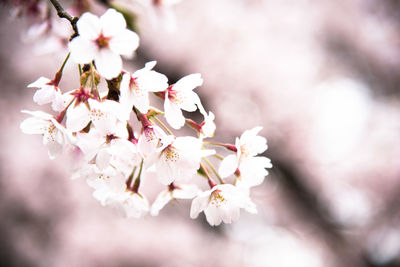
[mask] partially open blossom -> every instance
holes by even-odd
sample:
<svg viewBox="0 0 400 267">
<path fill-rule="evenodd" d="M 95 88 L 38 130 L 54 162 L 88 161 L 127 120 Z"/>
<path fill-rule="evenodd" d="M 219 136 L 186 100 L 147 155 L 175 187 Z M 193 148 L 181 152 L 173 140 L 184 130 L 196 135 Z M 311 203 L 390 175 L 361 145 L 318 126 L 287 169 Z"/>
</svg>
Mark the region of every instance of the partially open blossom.
<svg viewBox="0 0 400 267">
<path fill-rule="evenodd" d="M 23 133 L 30 134 L 39 134 L 43 135 L 43 144 L 47 147 L 50 159 L 53 159 L 62 152 L 66 144 L 73 143 L 73 138 L 71 134 L 51 115 L 47 113 L 40 111 L 29 111 L 23 110 L 22 112 L 32 115 L 33 117 L 26 119 L 21 123 L 20 127 Z"/>
<path fill-rule="evenodd" d="M 209 114 L 205 113 L 203 114 L 204 116 L 204 120 L 202 124 L 199 126 L 201 126 L 200 133 L 200 137 L 204 138 L 209 137 L 213 137 L 216 129 L 216 126 L 214 122 L 215 116 L 212 112 L 209 112 Z"/>
<path fill-rule="evenodd" d="M 197 197 L 192 202 L 190 213 L 190 217 L 193 219 L 197 218 L 200 212 L 204 211 L 207 221 L 211 226 L 218 225 L 223 221 L 225 223 L 230 223 L 239 219 L 240 215 L 240 209 L 244 209 L 250 213 L 257 213 L 256 206 L 245 192 L 230 184 L 221 184 L 215 186 L 211 189 L 204 192 L 199 193 Z"/>
<path fill-rule="evenodd" d="M 157 92 L 164 91 L 168 86 L 168 78 L 164 75 L 152 70 L 156 63 L 155 61 L 146 63 L 144 68 L 137 71 L 132 74 L 128 73 L 124 74 L 121 82 L 120 93 L 121 91 L 120 100 L 121 104 L 125 105 L 129 111 L 130 111 L 134 105 L 141 113 L 147 113 L 149 109 L 149 99 L 148 92 Z"/>
<path fill-rule="evenodd" d="M 200 104 L 200 100 L 197 94 L 192 90 L 195 88 L 203 84 L 203 80 L 200 74 L 193 74 L 186 76 L 181 79 L 167 90 L 165 96 L 164 108 L 165 112 L 165 117 L 168 123 L 175 129 L 180 129 L 185 123 L 185 119 L 182 113 L 182 109 L 183 110 L 191 112 L 195 111 Z"/>
<path fill-rule="evenodd" d="M 256 156 L 256 155 L 264 152 L 268 148 L 266 138 L 257 135 L 263 127 L 256 127 L 252 129 L 245 131 L 240 138 L 236 138 L 235 146 L 237 151 L 235 155 L 227 155 L 221 163 L 219 170 L 220 176 L 224 178 L 234 173 L 238 169 L 240 172 L 240 177 L 242 185 L 246 185 L 249 187 L 261 184 L 268 172 L 265 168 L 271 168 L 272 166 L 271 162 L 268 158 L 261 156 Z"/>
<path fill-rule="evenodd" d="M 55 111 L 62 111 L 65 107 L 65 105 L 61 91 L 50 79 L 44 77 L 40 77 L 39 79 L 32 83 L 27 86 L 28 87 L 40 88 L 35 93 L 33 97 L 34 102 L 40 105 L 51 103 L 52 109 Z"/>
<path fill-rule="evenodd" d="M 126 28 L 126 22 L 122 14 L 113 9 L 108 9 L 100 18 L 88 12 L 83 14 L 78 21 L 77 24 L 79 35 L 70 42 L 69 47 L 72 59 L 77 63 L 84 64 L 89 63 L 94 59 L 96 67 L 100 74 L 107 79 L 111 79 L 117 77 L 120 73 L 122 69 L 122 61 L 120 55 L 131 57 L 139 44 L 139 38 L 137 34 L 127 29 Z"/>
</svg>

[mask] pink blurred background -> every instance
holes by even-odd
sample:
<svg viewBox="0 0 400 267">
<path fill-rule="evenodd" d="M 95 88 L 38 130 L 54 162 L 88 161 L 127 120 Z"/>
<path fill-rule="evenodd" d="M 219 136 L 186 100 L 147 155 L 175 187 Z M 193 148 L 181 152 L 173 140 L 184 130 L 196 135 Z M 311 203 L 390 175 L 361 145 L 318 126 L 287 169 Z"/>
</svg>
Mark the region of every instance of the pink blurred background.
<svg viewBox="0 0 400 267">
<path fill-rule="evenodd" d="M 134 60 L 124 64 L 129 71 L 141 68 L 146 61 L 158 60 L 157 70 L 167 75 L 171 83 L 190 73 L 201 73 L 205 84 L 197 90 L 207 109 L 215 113 L 217 126 L 216 141 L 231 142 L 245 130 L 261 124 L 264 128 L 261 134 L 268 139 L 269 148 L 265 154 L 275 164 L 264 184 L 252 190 L 251 197 L 258 207 L 259 215 L 242 214 L 239 222 L 211 228 L 202 216 L 196 220 L 189 219 L 190 202 L 181 201 L 170 204 L 156 217 L 149 216 L 141 220 L 123 218 L 98 203 L 84 180 L 70 180 L 71 163 L 66 156 L 50 161 L 40 137 L 21 134 L 19 124 L 25 118 L 20 109 L 38 110 L 32 99 L 34 90 L 25 87 L 41 76 L 52 78 L 67 52 L 49 53 L 42 40 L 28 36 L 32 20 L 12 17 L 10 6 L 2 5 L 0 11 L 0 77 L 1 84 L 0 115 L 1 130 L 0 135 L 0 266 L 105 266 L 109 267 L 148 266 L 275 266 L 279 267 L 400 266 L 400 91 L 400 2 L 393 0 L 347 0 L 325 1 L 289 0 L 202 0 L 184 0 L 169 11 L 174 13 L 176 29 L 173 33 L 164 27 L 166 18 L 153 18 L 143 10 L 138 18 L 141 40 L 141 45 Z M 77 87 L 76 69 L 69 64 L 60 87 L 66 91 Z M 128 8 L 137 9 L 126 0 L 122 3 Z M 97 7 L 98 15 L 105 9 Z"/>
</svg>

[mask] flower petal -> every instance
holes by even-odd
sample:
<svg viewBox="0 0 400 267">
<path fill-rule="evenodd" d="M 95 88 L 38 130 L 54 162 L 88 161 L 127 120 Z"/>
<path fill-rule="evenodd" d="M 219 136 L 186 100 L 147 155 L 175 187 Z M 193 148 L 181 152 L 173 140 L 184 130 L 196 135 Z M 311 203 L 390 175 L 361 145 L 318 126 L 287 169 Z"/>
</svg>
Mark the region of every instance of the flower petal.
<svg viewBox="0 0 400 267">
<path fill-rule="evenodd" d="M 151 207 L 151 214 L 152 216 L 156 216 L 160 213 L 159 212 L 172 198 L 170 191 L 166 190 L 168 191 L 163 191 L 159 194 Z"/>
<path fill-rule="evenodd" d="M 108 9 L 100 18 L 99 22 L 103 31 L 103 35 L 107 37 L 113 37 L 121 33 L 126 27 L 126 22 L 122 14 L 118 12 L 114 9 Z"/>
<path fill-rule="evenodd" d="M 71 57 L 74 62 L 80 64 L 84 64 L 89 63 L 94 59 L 96 52 L 98 49 L 94 42 L 90 40 L 84 38 L 80 36 L 79 36 L 75 38 L 69 43 L 69 49 L 71 53 Z"/>
<path fill-rule="evenodd" d="M 200 193 L 195 199 L 194 198 L 191 205 L 190 216 L 192 219 L 196 219 L 201 211 L 202 211 L 206 208 L 208 204 L 208 200 L 211 193 L 211 191 L 209 190 L 204 192 Z"/>
<path fill-rule="evenodd" d="M 223 178 L 227 177 L 235 172 L 238 166 L 238 160 L 236 156 L 237 155 L 229 155 L 223 159 L 219 168 L 218 172 L 222 178 Z"/>
<path fill-rule="evenodd" d="M 38 118 L 32 117 L 33 118 L 28 118 L 23 121 L 20 125 L 20 129 L 21 129 L 23 133 L 28 134 L 43 134 L 46 128 L 49 126 L 50 122 Z"/>
<path fill-rule="evenodd" d="M 69 131 L 73 132 L 77 132 L 83 129 L 90 121 L 89 110 L 86 106 L 85 104 L 80 104 L 75 107 L 72 106 L 68 108 L 67 113 L 66 126 Z"/>
<path fill-rule="evenodd" d="M 198 74 L 191 74 L 186 76 L 182 78 L 173 86 L 173 90 L 180 91 L 188 91 L 192 90 L 197 87 L 203 84 L 203 79 L 201 78 L 201 74 L 197 73 Z"/>
<path fill-rule="evenodd" d="M 32 83 L 27 86 L 29 88 L 33 87 L 40 88 L 46 85 L 50 82 L 50 79 L 44 77 L 40 77 L 40 78 L 36 80 L 36 81 Z"/>
<path fill-rule="evenodd" d="M 125 29 L 120 33 L 112 38 L 109 42 L 109 46 L 112 51 L 118 54 L 123 55 L 128 57 L 132 56 L 134 51 L 138 48 L 139 44 L 139 36 L 134 32 L 127 29 Z"/>
<path fill-rule="evenodd" d="M 101 75 L 108 80 L 112 79 L 118 76 L 120 73 L 122 69 L 122 61 L 120 56 L 109 49 L 101 49 L 97 55 L 95 57 L 95 61 L 96 67 L 100 74 Z"/>
<path fill-rule="evenodd" d="M 98 17 L 88 12 L 85 12 L 79 19 L 77 23 L 78 31 L 80 36 L 85 39 L 90 40 L 94 40 L 100 35 L 101 31 L 101 26 L 100 21 Z M 76 38 L 72 39 L 75 40 Z"/>
<path fill-rule="evenodd" d="M 168 98 L 168 94 L 166 94 L 164 105 L 165 115 L 165 117 L 168 123 L 175 129 L 180 129 L 185 123 L 185 119 L 180 108 L 175 104 L 171 103 L 171 102 Z"/>
</svg>

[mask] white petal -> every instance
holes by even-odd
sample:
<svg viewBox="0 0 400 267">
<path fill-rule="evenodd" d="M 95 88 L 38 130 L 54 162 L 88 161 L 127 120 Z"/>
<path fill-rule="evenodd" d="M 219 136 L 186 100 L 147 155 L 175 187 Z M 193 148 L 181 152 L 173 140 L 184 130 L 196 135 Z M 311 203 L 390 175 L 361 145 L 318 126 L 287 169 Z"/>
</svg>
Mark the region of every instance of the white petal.
<svg viewBox="0 0 400 267">
<path fill-rule="evenodd" d="M 101 32 L 101 26 L 100 21 L 98 17 L 88 12 L 85 12 L 79 19 L 77 23 L 77 24 L 79 35 L 86 39 L 90 40 L 94 40 L 99 37 L 99 36 Z M 77 38 L 73 39 L 74 40 Z"/>
<path fill-rule="evenodd" d="M 197 108 L 197 103 L 201 102 L 197 94 L 192 91 L 188 91 L 184 93 L 182 104 L 181 102 L 180 105 L 179 105 L 181 109 L 191 112 L 195 111 Z"/>
<path fill-rule="evenodd" d="M 64 103 L 64 98 L 60 91 L 56 91 L 54 94 L 54 98 L 52 102 L 52 109 L 55 111 L 62 111 L 66 106 L 65 101 Z"/>
<path fill-rule="evenodd" d="M 76 107 L 72 106 L 67 109 L 67 111 L 66 116 L 67 114 L 66 125 L 67 129 L 72 132 L 77 132 L 83 129 L 90 121 L 89 110 L 84 103 L 77 105 Z"/>
<path fill-rule="evenodd" d="M 37 118 L 45 120 L 49 120 L 49 121 L 55 118 L 51 115 L 47 113 L 40 111 L 35 111 L 21 110 L 22 114 L 23 113 L 29 114 Z"/>
<path fill-rule="evenodd" d="M 114 52 L 118 54 L 123 55 L 128 57 L 132 56 L 134 51 L 138 48 L 139 44 L 139 38 L 137 34 L 135 32 L 125 29 L 120 33 L 112 38 L 109 42 L 110 49 Z"/>
<path fill-rule="evenodd" d="M 122 69 L 122 62 L 121 57 L 117 54 L 108 49 L 104 48 L 105 49 L 101 49 L 95 57 L 95 61 L 96 67 L 100 74 L 101 75 L 108 80 L 112 79 L 118 76 L 120 73 Z"/>
<path fill-rule="evenodd" d="M 50 159 L 54 159 L 56 157 L 60 154 L 62 153 L 63 149 L 63 145 L 55 141 L 50 141 L 45 144 L 48 150 L 48 154 L 50 158 Z"/>
<path fill-rule="evenodd" d="M 102 149 L 97 153 L 96 160 L 96 166 L 100 169 L 98 170 L 102 170 L 109 166 L 110 161 L 111 157 L 111 156 L 107 151 L 107 149 Z"/>
<path fill-rule="evenodd" d="M 192 219 L 196 219 L 201 211 L 202 211 L 206 208 L 208 204 L 208 200 L 211 192 L 209 189 L 208 191 L 201 193 L 194 199 L 193 200 L 191 205 L 190 216 Z"/>
<path fill-rule="evenodd" d="M 140 88 L 144 89 L 147 91 L 153 92 L 157 92 L 164 91 L 169 86 L 168 83 L 168 78 L 163 74 L 159 73 L 155 71 L 140 70 L 134 73 L 134 74 L 137 78 L 137 82 Z"/>
<path fill-rule="evenodd" d="M 151 214 L 152 216 L 156 216 L 160 213 L 159 212 L 172 198 L 170 191 L 162 191 L 157 197 L 153 204 L 151 208 Z"/>
<path fill-rule="evenodd" d="M 164 157 L 162 157 L 157 163 L 156 165 L 158 181 L 162 184 L 167 185 L 171 184 L 175 179 L 177 177 L 174 177 L 174 171 L 173 166 L 172 166 L 166 162 Z"/>
<path fill-rule="evenodd" d="M 33 101 L 38 104 L 41 105 L 48 104 L 46 103 L 51 103 L 55 98 L 55 90 L 53 86 L 45 86 L 38 90 L 36 91 L 33 97 Z"/>
<path fill-rule="evenodd" d="M 126 27 L 126 22 L 122 14 L 118 12 L 114 9 L 108 9 L 100 18 L 100 22 L 103 32 L 102 32 L 105 37 L 113 37 L 121 33 Z"/>
<path fill-rule="evenodd" d="M 155 66 L 157 63 L 157 61 L 149 61 L 151 62 L 147 62 L 145 65 L 144 69 L 147 70 L 152 70 Z"/>
<path fill-rule="evenodd" d="M 170 102 L 168 98 L 168 94 L 166 94 L 165 102 L 164 103 L 165 117 L 168 123 L 175 129 L 180 129 L 185 123 L 185 119 L 180 108 L 176 105 Z"/>
<path fill-rule="evenodd" d="M 197 87 L 203 84 L 203 79 L 201 78 L 201 74 L 197 73 L 199 74 L 193 74 L 186 76 L 182 78 L 173 86 L 173 90 L 180 91 L 188 91 L 192 90 Z"/>
<path fill-rule="evenodd" d="M 238 166 L 238 160 L 236 156 L 237 155 L 229 155 L 223 159 L 219 168 L 218 172 L 222 178 L 223 178 L 227 177 L 235 172 Z"/>
<path fill-rule="evenodd" d="M 50 79 L 44 77 L 40 77 L 39 79 L 32 83 L 27 86 L 29 88 L 33 87 L 40 88 L 47 85 L 50 81 Z"/>
<path fill-rule="evenodd" d="M 150 104 L 149 101 L 149 97 L 147 92 L 144 93 L 146 94 L 140 94 L 134 95 L 133 100 L 133 104 L 141 113 L 145 114 L 148 112 Z"/>
<path fill-rule="evenodd" d="M 34 117 L 26 119 L 20 124 L 20 128 L 24 134 L 43 134 L 46 128 L 49 126 L 50 122 L 37 118 Z"/>
<path fill-rule="evenodd" d="M 175 189 L 174 189 L 172 193 L 174 198 L 181 199 L 191 199 L 198 195 L 199 191 L 199 188 L 195 185 L 179 185 L 179 188 Z"/>
<path fill-rule="evenodd" d="M 93 41 L 86 39 L 80 36 L 78 36 L 71 41 L 68 46 L 71 53 L 71 57 L 74 62 L 79 64 L 83 64 L 90 63 L 94 58 L 96 54 L 98 49 L 96 45 Z"/>
<path fill-rule="evenodd" d="M 207 221 L 211 226 L 215 226 L 219 225 L 222 221 L 222 219 L 220 211 L 217 207 L 210 205 L 204 210 L 204 211 Z"/>
</svg>

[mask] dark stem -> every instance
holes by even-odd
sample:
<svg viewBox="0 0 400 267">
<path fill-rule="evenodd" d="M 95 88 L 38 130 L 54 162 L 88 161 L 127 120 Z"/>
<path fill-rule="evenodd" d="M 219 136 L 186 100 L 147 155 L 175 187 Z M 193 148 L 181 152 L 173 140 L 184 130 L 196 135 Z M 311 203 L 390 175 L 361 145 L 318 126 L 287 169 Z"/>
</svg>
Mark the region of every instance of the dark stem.
<svg viewBox="0 0 400 267">
<path fill-rule="evenodd" d="M 74 33 L 71 37 L 70 39 L 72 39 L 77 36 L 79 35 L 77 27 L 77 24 L 78 18 L 70 15 L 68 12 L 66 12 L 57 0 L 50 0 L 50 1 L 55 8 L 57 12 L 57 14 L 60 18 L 64 18 L 68 20 L 71 24 L 74 31 Z"/>
</svg>

